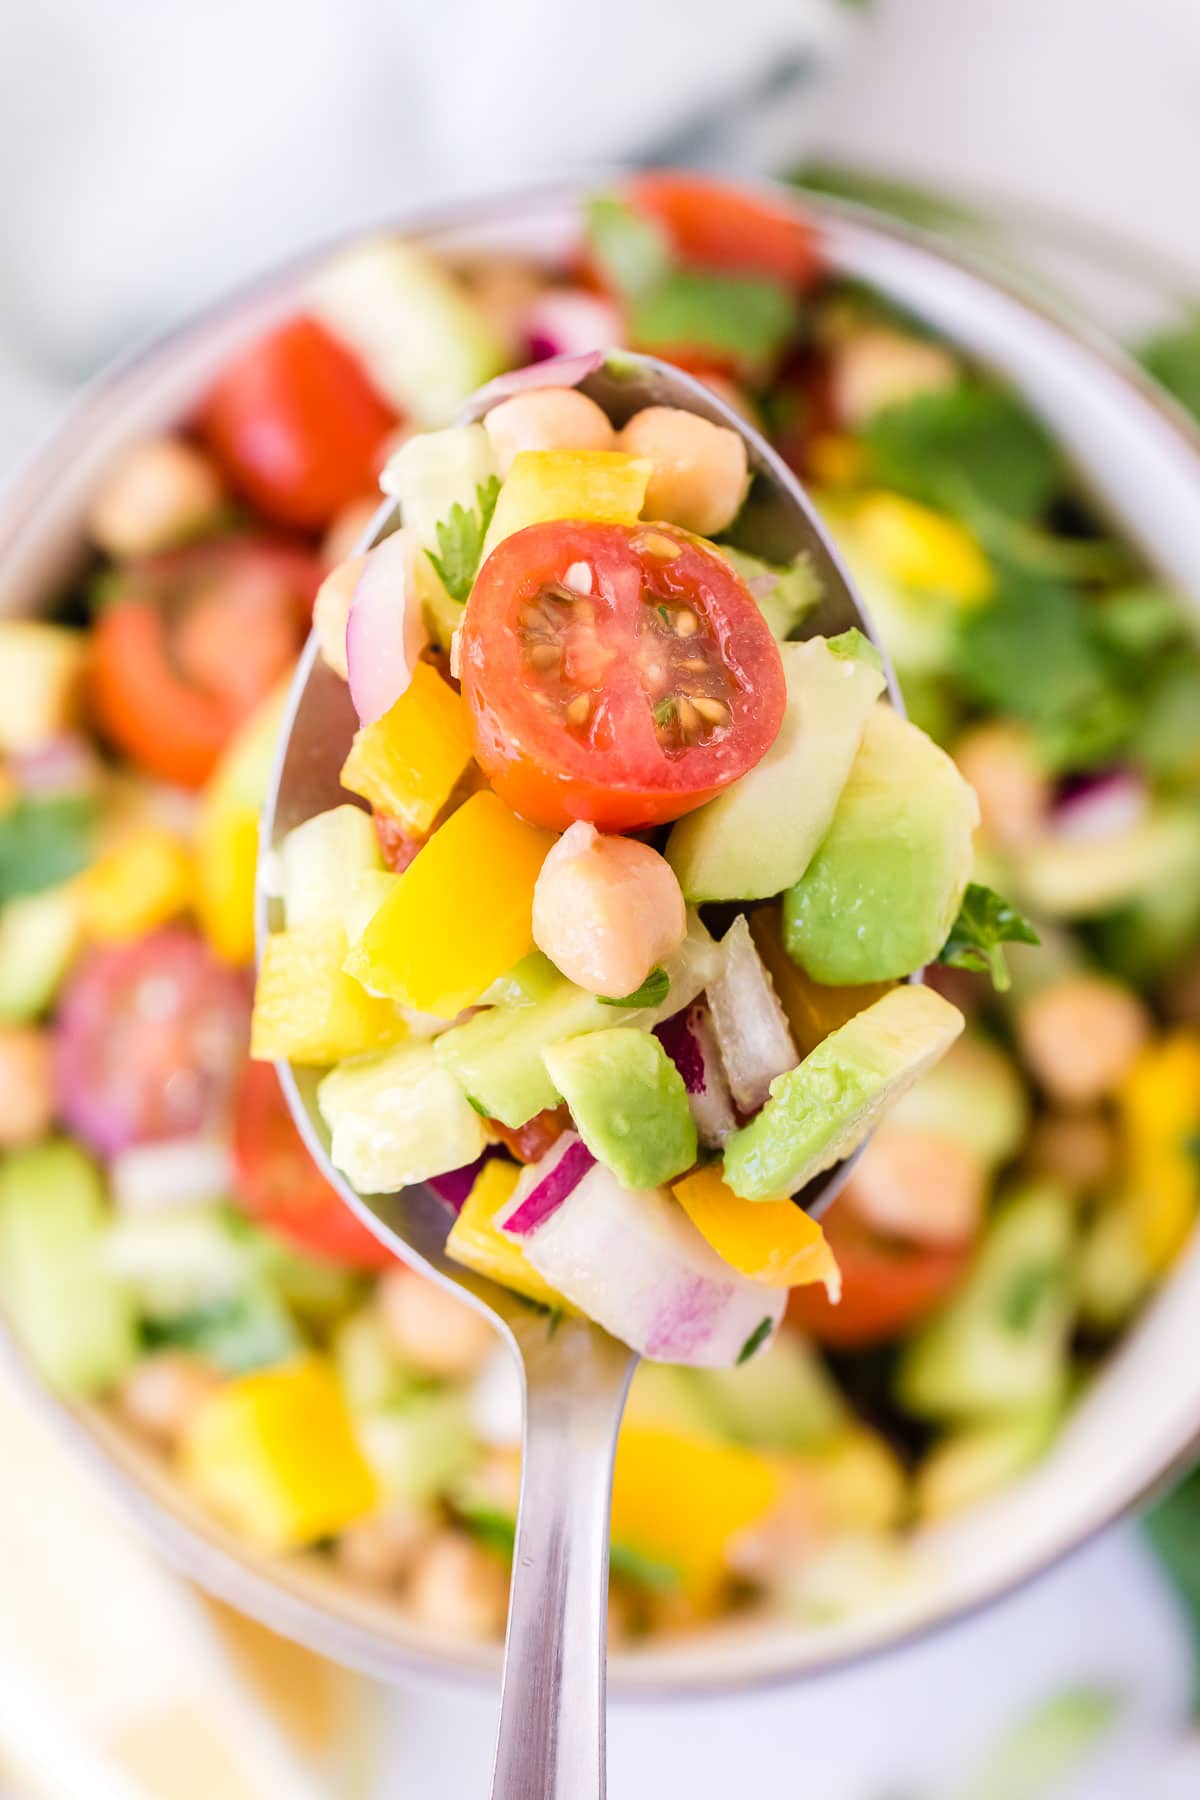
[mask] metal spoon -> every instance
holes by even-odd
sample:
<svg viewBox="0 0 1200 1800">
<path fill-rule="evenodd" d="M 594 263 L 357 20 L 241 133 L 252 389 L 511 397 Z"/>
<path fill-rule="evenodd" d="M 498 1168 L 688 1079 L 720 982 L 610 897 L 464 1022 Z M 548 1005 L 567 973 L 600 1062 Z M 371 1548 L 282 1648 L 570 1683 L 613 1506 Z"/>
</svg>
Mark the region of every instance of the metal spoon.
<svg viewBox="0 0 1200 1800">
<path fill-rule="evenodd" d="M 551 1322 L 507 1290 L 448 1260 L 443 1249 L 452 1218 L 445 1204 L 426 1186 L 365 1200 L 350 1189 L 330 1164 L 328 1135 L 315 1103 L 316 1073 L 278 1065 L 285 1093 L 308 1148 L 347 1204 L 406 1263 L 461 1294 L 493 1322 L 517 1358 L 523 1379 L 525 1415 L 522 1478 L 492 1800 L 601 1800 L 605 1792 L 605 1702 L 609 1506 L 617 1433 L 636 1356 L 597 1327 L 577 1319 Z M 833 634 L 853 626 L 872 634 L 836 551 L 794 476 L 747 422 L 700 383 L 656 359 L 619 352 L 580 384 L 619 425 L 647 404 L 682 407 L 741 434 L 755 480 L 736 533 L 738 546 L 777 563 L 807 554 L 822 585 L 824 600 L 805 622 L 809 634 Z M 263 823 L 263 852 L 273 849 L 293 826 L 349 798 L 337 780 L 356 724 L 346 685 L 327 668 L 311 640 L 296 676 Z M 850 1165 L 849 1161 L 819 1177 L 797 1198 L 806 1209 L 818 1212 L 832 1201 Z M 391 503 L 376 516 L 366 547 L 381 540 L 401 523 Z M 265 881 L 260 880 L 259 939 L 278 921 Z M 493 400 L 485 394 L 468 403 L 463 419 L 477 419 Z M 900 698 L 889 676 L 892 704 Z"/>
</svg>

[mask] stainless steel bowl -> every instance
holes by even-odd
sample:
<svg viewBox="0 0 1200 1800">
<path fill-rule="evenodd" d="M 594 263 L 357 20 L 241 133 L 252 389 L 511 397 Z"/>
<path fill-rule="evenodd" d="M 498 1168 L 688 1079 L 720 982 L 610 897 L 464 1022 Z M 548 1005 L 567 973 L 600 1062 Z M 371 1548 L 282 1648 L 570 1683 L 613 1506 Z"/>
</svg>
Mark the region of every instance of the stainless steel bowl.
<svg viewBox="0 0 1200 1800">
<path fill-rule="evenodd" d="M 1185 1455 L 1200 1433 L 1200 1370 L 1190 1352 L 1200 1297 L 1200 1243 L 1194 1245 L 1075 1413 L 1043 1465 L 990 1502 L 914 1541 L 914 1576 L 855 1617 L 821 1629 L 763 1621 L 725 1623 L 705 1634 L 613 1654 L 611 1680 L 617 1693 L 680 1694 L 789 1679 L 889 1647 L 998 1597 L 1061 1557 L 1140 1499 Z M 1200 612 L 1200 434 L 1100 336 L 1043 300 L 1044 286 L 1019 284 L 990 265 L 854 208 L 805 199 L 830 268 L 877 285 L 1023 390 L 1074 458 L 1099 507 L 1139 546 L 1148 563 Z M 410 1671 L 492 1679 L 499 1652 L 443 1638 L 410 1624 L 393 1605 L 354 1589 L 318 1557 L 268 1558 L 254 1553 L 205 1514 L 162 1466 L 96 1409 L 69 1405 L 49 1394 L 8 1343 L 42 1409 L 179 1569 L 234 1606 L 330 1657 L 385 1679 Z M 290 308 L 328 246 L 270 276 L 161 341 L 90 389 L 0 506 L 0 608 L 32 613 L 49 607 L 84 554 L 82 523 L 89 496 L 114 457 L 130 442 L 179 418 L 232 351 Z M 519 253 L 555 263 L 577 239 L 581 189 L 535 191 L 387 224 L 446 251 Z M 1154 282 L 1132 267 L 1116 281 L 1123 307 L 1140 283 L 1139 314 L 1158 297 Z M 1095 259 L 1087 249 L 1075 259 L 1076 271 Z"/>
</svg>

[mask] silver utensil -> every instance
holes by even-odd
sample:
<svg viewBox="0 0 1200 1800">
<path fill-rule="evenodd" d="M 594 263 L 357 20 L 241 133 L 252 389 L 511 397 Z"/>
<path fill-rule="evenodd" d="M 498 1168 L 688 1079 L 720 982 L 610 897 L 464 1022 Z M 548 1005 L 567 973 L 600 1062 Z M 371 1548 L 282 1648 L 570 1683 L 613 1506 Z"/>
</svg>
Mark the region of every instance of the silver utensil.
<svg viewBox="0 0 1200 1800">
<path fill-rule="evenodd" d="M 492 1800 L 601 1800 L 605 1792 L 605 1693 L 609 1512 L 616 1437 L 636 1356 L 596 1326 L 578 1319 L 550 1321 L 507 1290 L 447 1259 L 444 1245 L 453 1218 L 444 1203 L 425 1185 L 382 1197 L 361 1198 L 330 1165 L 328 1135 L 315 1102 L 316 1073 L 278 1065 L 285 1093 L 305 1141 L 325 1174 L 354 1212 L 406 1263 L 463 1296 L 495 1324 L 519 1362 L 524 1390 L 524 1436 L 521 1489 Z M 616 351 L 580 385 L 619 426 L 645 405 L 684 407 L 742 435 L 754 483 L 735 535 L 740 547 L 781 564 L 805 553 L 821 582 L 823 601 L 804 623 L 808 634 L 833 634 L 854 626 L 873 635 L 836 551 L 796 478 L 748 423 L 699 382 L 656 359 Z M 328 669 L 310 640 L 294 683 L 261 834 L 265 857 L 296 824 L 349 798 L 337 779 L 357 723 L 346 685 Z M 833 1200 L 852 1159 L 811 1182 L 798 1202 L 818 1212 Z M 278 921 L 266 880 L 259 879 L 259 941 Z M 367 547 L 382 540 L 401 522 L 390 502 L 374 520 Z M 467 404 L 464 420 L 476 419 L 491 401 L 485 396 Z M 889 673 L 891 702 L 901 703 Z"/>
</svg>

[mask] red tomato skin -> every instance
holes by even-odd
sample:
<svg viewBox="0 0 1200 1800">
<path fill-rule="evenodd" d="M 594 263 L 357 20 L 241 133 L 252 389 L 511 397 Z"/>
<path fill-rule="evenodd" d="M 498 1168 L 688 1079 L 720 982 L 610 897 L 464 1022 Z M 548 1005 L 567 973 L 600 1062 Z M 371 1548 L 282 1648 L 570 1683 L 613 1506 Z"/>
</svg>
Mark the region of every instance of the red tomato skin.
<svg viewBox="0 0 1200 1800">
<path fill-rule="evenodd" d="M 270 520 L 310 530 L 322 530 L 343 507 L 374 487 L 384 443 L 399 421 L 373 387 L 356 359 L 316 319 L 302 315 L 283 324 L 236 356 L 218 377 L 201 408 L 198 423 L 200 434 L 236 489 Z"/>
<path fill-rule="evenodd" d="M 243 1209 L 256 1223 L 315 1259 L 365 1271 L 381 1271 L 395 1265 L 396 1259 L 354 1214 L 315 1165 L 293 1121 L 273 1065 L 250 1062 L 243 1069 L 235 1104 L 233 1143 L 238 1199 Z"/>
<path fill-rule="evenodd" d="M 944 1302 L 962 1280 L 973 1254 L 973 1241 L 934 1248 L 885 1239 L 871 1231 L 854 1213 L 851 1185 L 821 1220 L 826 1237 L 842 1271 L 843 1284 L 841 1300 L 833 1305 L 820 1285 L 793 1289 L 789 1299 L 786 1322 L 832 1349 L 855 1350 L 893 1341 L 924 1320 Z"/>
<path fill-rule="evenodd" d="M 652 171 L 634 177 L 627 192 L 634 207 L 663 226 L 677 255 L 683 262 L 702 268 L 771 277 L 803 290 L 811 287 L 821 269 L 814 231 L 794 210 L 726 184 L 682 172 Z"/>
<path fill-rule="evenodd" d="M 377 840 L 384 860 L 393 873 L 402 873 L 413 861 L 426 840 L 409 834 L 399 819 L 388 813 L 377 810 L 372 815 Z"/>
<path fill-rule="evenodd" d="M 499 1121 L 489 1118 L 486 1122 L 489 1132 L 506 1147 L 517 1160 L 525 1164 L 538 1162 L 567 1130 L 571 1129 L 571 1119 L 567 1107 L 561 1106 L 539 1112 L 519 1128 L 509 1128 Z"/>
</svg>

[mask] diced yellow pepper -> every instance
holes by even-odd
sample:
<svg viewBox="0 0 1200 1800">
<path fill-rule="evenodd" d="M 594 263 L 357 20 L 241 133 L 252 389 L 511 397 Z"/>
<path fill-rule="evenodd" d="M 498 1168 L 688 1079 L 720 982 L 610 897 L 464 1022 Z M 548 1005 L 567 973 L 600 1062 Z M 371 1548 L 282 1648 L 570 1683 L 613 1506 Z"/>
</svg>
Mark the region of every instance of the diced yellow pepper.
<svg viewBox="0 0 1200 1800">
<path fill-rule="evenodd" d="M 649 459 L 615 451 L 522 451 L 515 456 L 502 487 L 484 545 L 484 560 L 501 541 L 530 525 L 557 520 L 576 520 L 633 525 L 641 514 L 653 465 Z"/>
<path fill-rule="evenodd" d="M 469 719 L 463 701 L 431 665 L 418 663 L 408 687 L 383 717 L 358 731 L 340 777 L 343 786 L 379 809 L 397 818 L 415 838 L 426 835 L 472 759 L 472 743 Z"/>
<path fill-rule="evenodd" d="M 290 678 L 263 702 L 230 743 L 203 793 L 196 842 L 196 907 L 199 923 L 216 955 L 237 966 L 253 962 L 255 943 L 255 889 L 258 849 L 258 821 L 271 776 Z"/>
<path fill-rule="evenodd" d="M 1144 1251 L 1156 1272 L 1168 1267 L 1186 1240 L 1200 1205 L 1200 1172 L 1194 1148 L 1200 1133 L 1200 1034 L 1182 1028 L 1147 1048 L 1136 1061 L 1119 1094 L 1127 1166 L 1128 1200 Z"/>
<path fill-rule="evenodd" d="M 854 439 L 840 433 L 826 432 L 813 438 L 807 449 L 807 469 L 812 481 L 818 485 L 834 488 L 844 488 L 854 485 L 864 474 L 867 462 L 863 447 Z"/>
<path fill-rule="evenodd" d="M 446 1253 L 451 1259 L 543 1305 L 569 1313 L 574 1311 L 567 1301 L 540 1276 L 527 1259 L 519 1245 L 496 1228 L 495 1217 L 511 1200 L 520 1172 L 514 1164 L 493 1158 L 484 1164 L 446 1240 Z"/>
<path fill-rule="evenodd" d="M 121 943 L 143 936 L 188 909 L 195 895 L 194 864 L 188 848 L 177 835 L 152 822 L 136 826 L 107 849 L 81 878 L 78 889 L 84 935 L 100 943 Z"/>
<path fill-rule="evenodd" d="M 343 968 L 349 942 L 343 925 L 323 922 L 272 934 L 264 946 L 254 1000 L 250 1055 L 257 1060 L 284 1060 L 307 1066 L 324 1066 L 398 1041 L 406 1035 L 405 1024 L 391 1003 L 366 992 Z"/>
<path fill-rule="evenodd" d="M 789 1199 L 757 1202 L 741 1199 L 726 1184 L 716 1163 L 701 1167 L 674 1185 L 675 1196 L 700 1234 L 726 1263 L 751 1279 L 772 1287 L 794 1287 L 821 1282 L 834 1299 L 840 1294 L 840 1271 L 819 1224 Z"/>
<path fill-rule="evenodd" d="M 892 493 L 880 491 L 864 495 L 854 506 L 853 518 L 862 546 L 886 576 L 900 585 L 951 598 L 968 607 L 990 599 L 996 585 L 992 568 L 974 536 L 956 520 L 915 501 Z"/>
<path fill-rule="evenodd" d="M 738 1535 L 761 1522 L 775 1506 L 782 1490 L 782 1476 L 775 1460 L 746 1447 L 666 1430 L 629 1426 L 621 1431 L 616 1458 L 612 1512 L 612 1539 L 677 1572 L 685 1595 L 700 1606 L 713 1603 L 727 1577 L 729 1548 Z"/>
<path fill-rule="evenodd" d="M 358 1443 L 339 1387 L 329 1364 L 315 1355 L 241 1376 L 226 1382 L 199 1405 L 187 1428 L 180 1451 L 183 1477 L 234 1529 L 264 1551 L 276 1553 L 298 1548 L 333 1534 L 373 1511 L 379 1502 L 378 1484 Z"/>
<path fill-rule="evenodd" d="M 770 974 L 802 1056 L 806 1056 L 818 1043 L 887 993 L 896 984 L 891 982 L 842 987 L 825 986 L 815 982 L 791 960 L 782 941 L 779 903 L 773 902 L 753 909 L 748 916 L 749 927 L 757 950 Z"/>
<path fill-rule="evenodd" d="M 866 1427 L 854 1426 L 793 1464 L 795 1474 L 809 1496 L 817 1526 L 825 1530 L 856 1531 L 884 1531 L 898 1524 L 905 1514 L 909 1498 L 906 1477 L 898 1458 L 882 1436 Z"/>
<path fill-rule="evenodd" d="M 495 979 L 534 948 L 531 921 L 534 884 L 554 837 L 517 819 L 492 792 L 486 791 L 473 794 L 435 833 L 378 910 L 347 959 L 346 970 L 374 993 L 384 994 L 411 1009 L 451 1019 L 473 1002 Z"/>
</svg>

